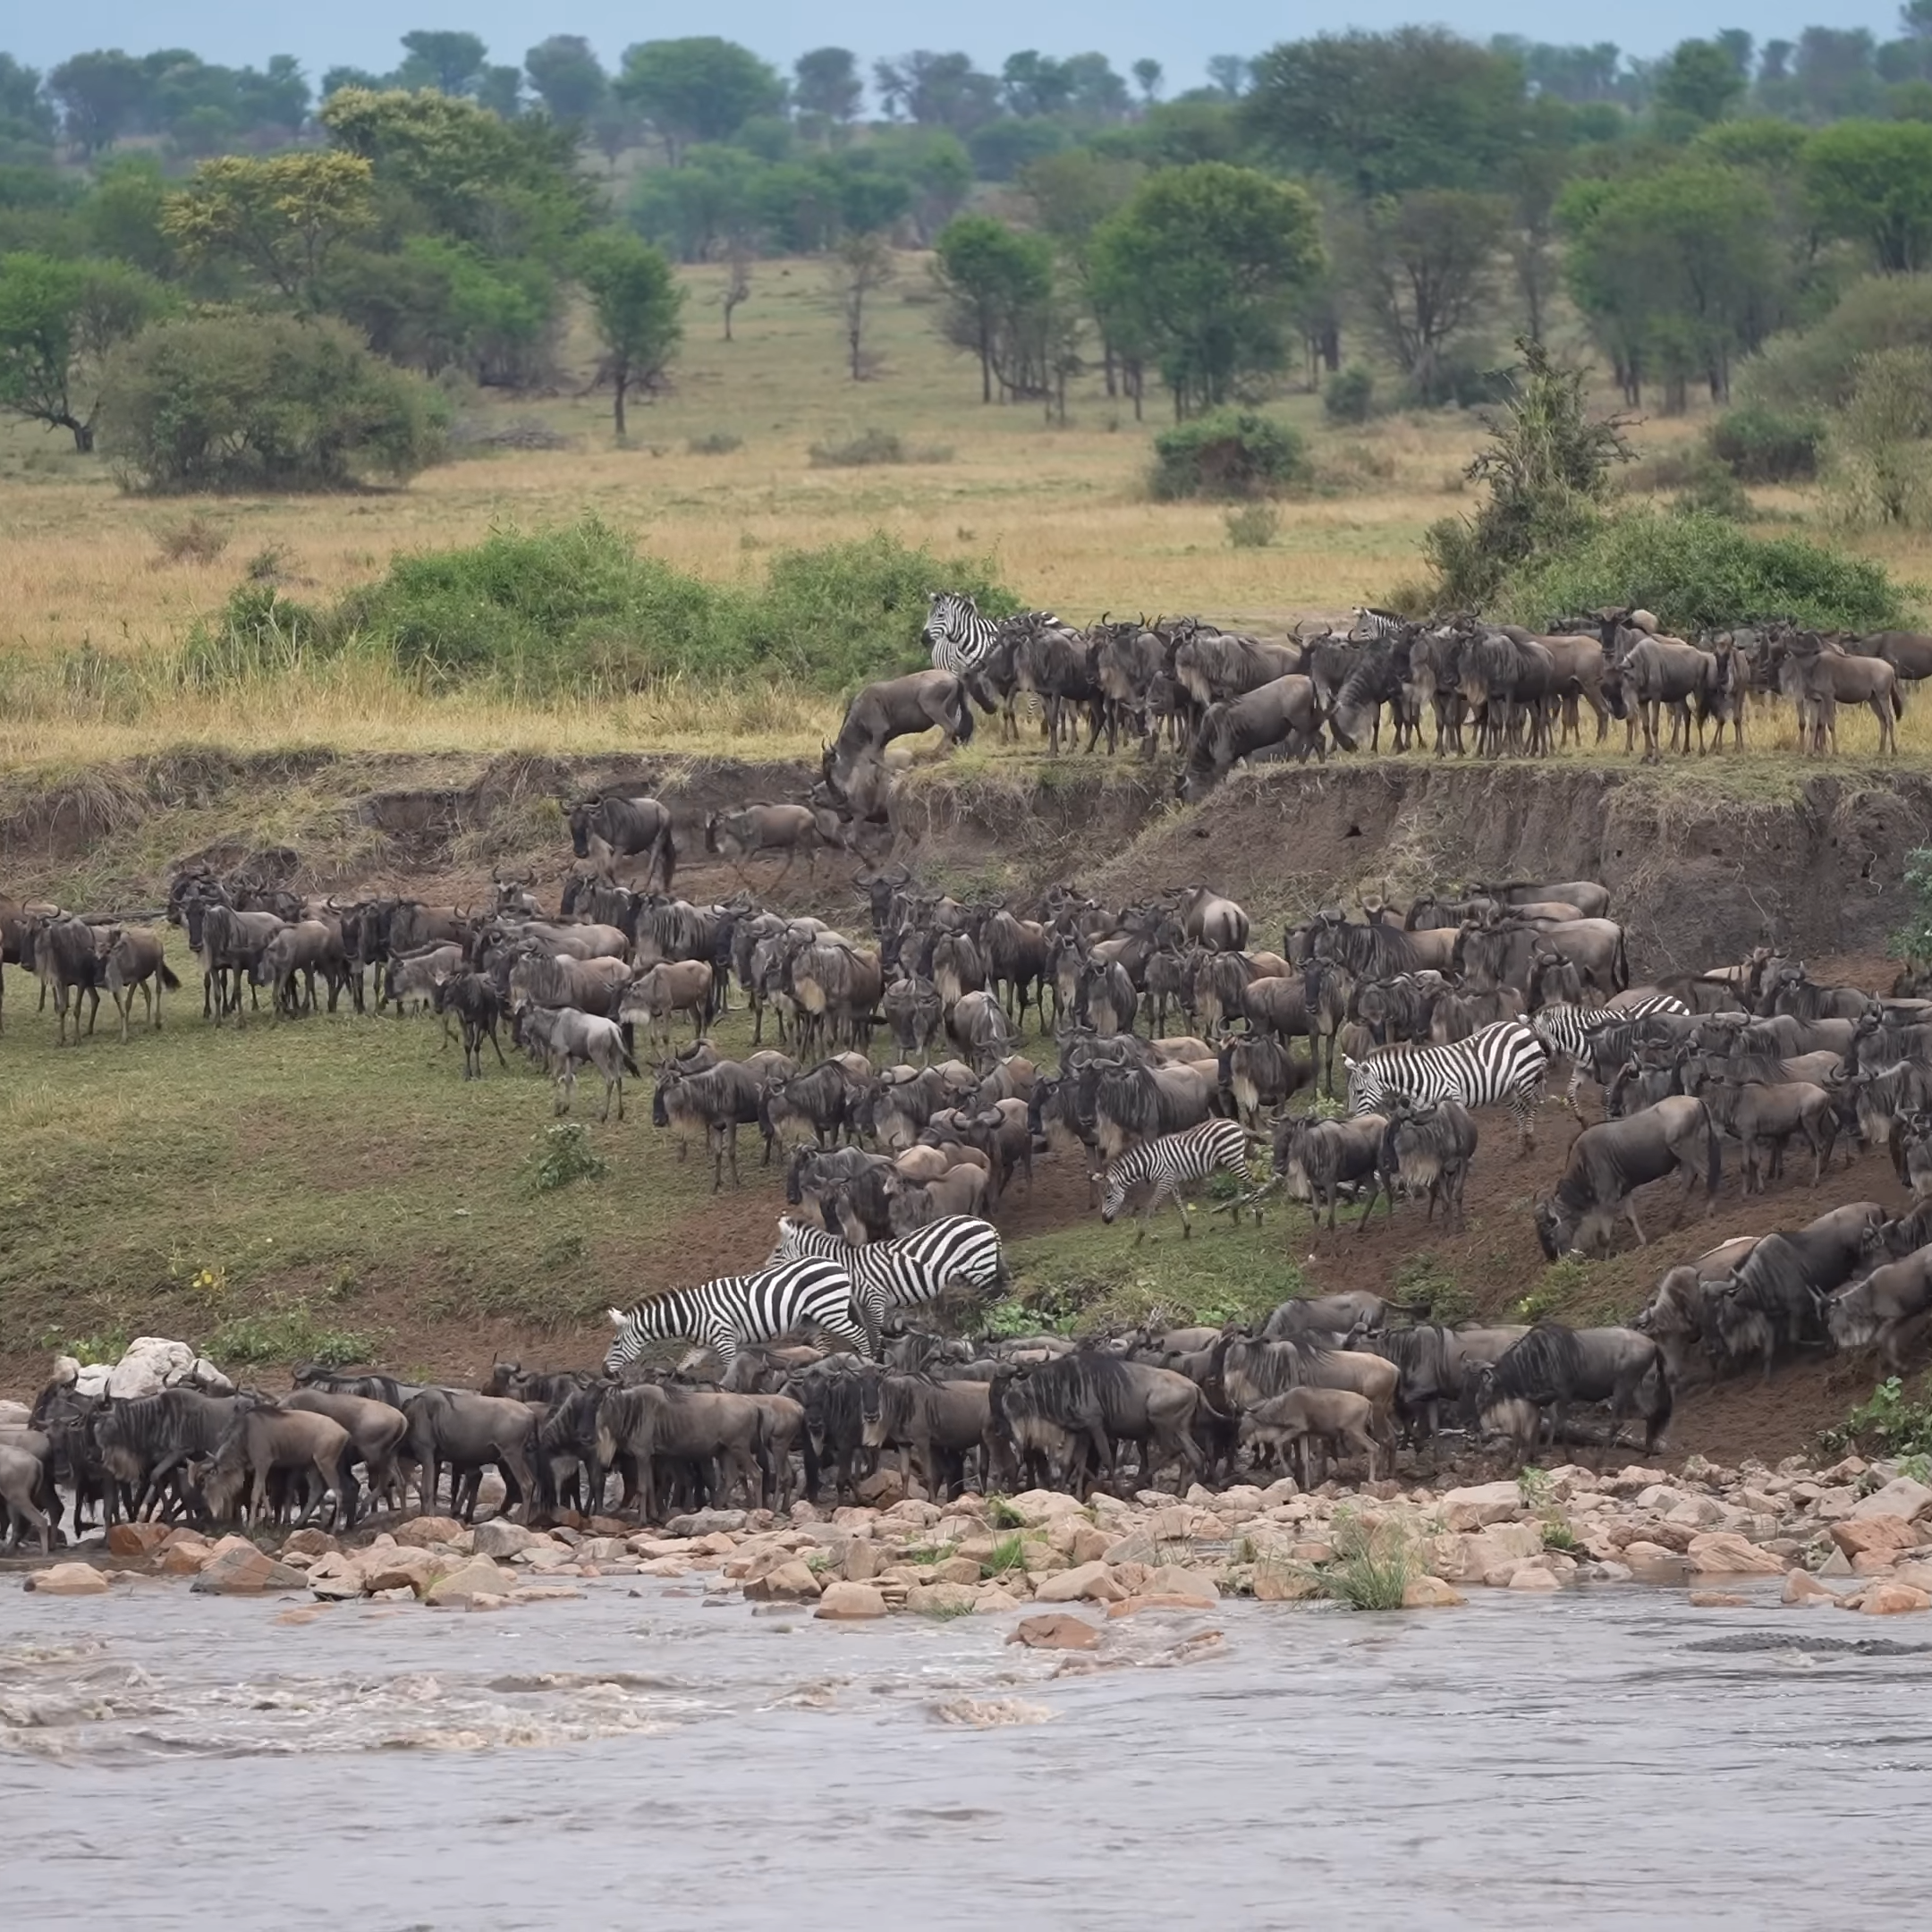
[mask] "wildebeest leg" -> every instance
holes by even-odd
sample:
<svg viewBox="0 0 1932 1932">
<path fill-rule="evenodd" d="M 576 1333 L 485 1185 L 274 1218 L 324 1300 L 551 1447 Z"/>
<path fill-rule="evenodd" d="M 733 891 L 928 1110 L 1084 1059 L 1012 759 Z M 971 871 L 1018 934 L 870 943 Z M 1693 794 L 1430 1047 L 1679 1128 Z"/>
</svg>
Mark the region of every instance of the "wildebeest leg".
<svg viewBox="0 0 1932 1932">
<path fill-rule="evenodd" d="M 1634 1192 L 1626 1198 L 1625 1213 L 1640 1247 L 1648 1245 L 1636 1212 Z"/>
</svg>

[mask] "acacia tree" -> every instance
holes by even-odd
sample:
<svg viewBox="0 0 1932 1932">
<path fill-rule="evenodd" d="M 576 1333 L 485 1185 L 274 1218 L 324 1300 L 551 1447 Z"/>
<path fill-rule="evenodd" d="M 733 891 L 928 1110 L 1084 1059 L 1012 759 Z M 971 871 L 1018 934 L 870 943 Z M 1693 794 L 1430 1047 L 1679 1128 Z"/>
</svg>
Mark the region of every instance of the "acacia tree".
<svg viewBox="0 0 1932 1932">
<path fill-rule="evenodd" d="M 162 230 L 190 260 L 230 259 L 296 304 L 307 304 L 332 252 L 344 239 L 373 222 L 373 167 L 367 158 L 339 151 L 309 150 L 257 160 L 233 155 L 201 162 L 187 188 L 167 197 L 161 215 Z"/>
<path fill-rule="evenodd" d="M 1125 207 L 1100 225 L 1091 242 L 1095 292 L 1108 334 L 1124 351 L 1156 363 L 1173 395 L 1177 417 L 1224 402 L 1241 377 L 1276 370 L 1286 360 L 1293 301 L 1324 267 L 1316 206 L 1307 191 L 1254 171 L 1215 161 L 1158 172 L 1143 182 Z"/>
<path fill-rule="evenodd" d="M 632 387 L 650 388 L 659 385 L 682 339 L 684 292 L 662 251 L 634 235 L 618 231 L 603 231 L 590 236 L 582 246 L 577 266 L 578 278 L 589 299 L 592 318 L 605 353 L 601 374 L 614 390 L 614 428 L 620 439 L 626 434 L 626 398 Z"/>
<path fill-rule="evenodd" d="M 874 371 L 873 362 L 863 348 L 868 308 L 873 295 L 894 277 L 895 265 L 893 250 L 885 236 L 876 232 L 848 233 L 835 243 L 827 258 L 826 272 L 828 285 L 838 305 L 846 342 L 850 377 L 855 382 L 868 379 Z"/>
<path fill-rule="evenodd" d="M 784 102 L 784 84 L 777 73 L 749 49 L 714 35 L 640 43 L 626 49 L 614 91 L 644 115 L 664 143 L 668 162 L 678 166 L 691 144 L 731 140 L 754 115 L 775 112 Z"/>
<path fill-rule="evenodd" d="M 996 385 L 1004 399 L 1008 392 L 1037 387 L 1025 371 L 1034 360 L 1021 347 L 1033 332 L 1031 320 L 1050 302 L 1053 286 L 1052 247 L 1043 236 L 1023 233 L 990 216 L 968 215 L 957 217 L 936 237 L 933 275 L 947 298 L 945 326 L 950 340 L 977 354 L 982 371 L 982 403 L 991 403 Z"/>
<path fill-rule="evenodd" d="M 1821 225 L 1829 233 L 1868 244 L 1882 274 L 1913 273 L 1932 265 L 1932 125 L 1918 122 L 1878 123 L 1847 121 L 1813 134 L 1803 148 L 1801 165 L 1806 197 Z"/>
<path fill-rule="evenodd" d="M 555 119 L 587 124 L 609 96 L 609 81 L 593 49 L 582 36 L 555 34 L 527 50 L 523 70 L 547 112 Z"/>
<path fill-rule="evenodd" d="M 1444 350 L 1484 313 L 1493 287 L 1493 267 L 1507 225 L 1504 206 L 1494 198 L 1457 190 L 1424 191 L 1369 205 L 1353 225 L 1342 231 L 1342 250 L 1348 280 L 1372 328 L 1422 399 L 1436 402 L 1436 375 Z"/>
<path fill-rule="evenodd" d="M 0 407 L 23 419 L 69 430 L 80 453 L 92 451 L 100 404 L 103 364 L 108 352 L 164 311 L 168 299 L 161 286 L 135 268 L 110 261 L 72 262 L 24 252 L 0 258 Z"/>
</svg>

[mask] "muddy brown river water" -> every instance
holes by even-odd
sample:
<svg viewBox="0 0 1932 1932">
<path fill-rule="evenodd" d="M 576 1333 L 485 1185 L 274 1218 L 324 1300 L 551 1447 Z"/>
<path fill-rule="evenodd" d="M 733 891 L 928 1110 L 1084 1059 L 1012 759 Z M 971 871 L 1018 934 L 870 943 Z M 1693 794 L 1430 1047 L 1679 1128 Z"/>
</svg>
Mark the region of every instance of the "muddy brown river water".
<svg viewBox="0 0 1932 1932">
<path fill-rule="evenodd" d="M 203 1597 L 160 1584 L 64 1601 L 18 1593 L 0 1592 L 0 1817 L 5 1820 L 2 1922 L 11 1927 L 283 1928 L 309 1911 L 363 1932 L 410 1928 L 698 1927 L 761 1932 L 853 1927 L 1816 1927 L 1919 1907 L 1931 1870 L 1922 1811 L 1932 1754 L 1932 1655 L 1905 1621 L 1778 1608 L 1690 1610 L 1678 1595 L 1621 1587 L 1535 1600 L 1479 1591 L 1466 1609 L 1380 1617 L 1230 1602 L 1213 1613 L 1150 1614 L 1112 1626 L 1098 1661 L 1007 1646 L 1011 1617 L 837 1625 L 611 1579 L 588 1584 L 585 1599 L 475 1614 L 362 1604 L 278 1624 L 279 1604 Z"/>
</svg>

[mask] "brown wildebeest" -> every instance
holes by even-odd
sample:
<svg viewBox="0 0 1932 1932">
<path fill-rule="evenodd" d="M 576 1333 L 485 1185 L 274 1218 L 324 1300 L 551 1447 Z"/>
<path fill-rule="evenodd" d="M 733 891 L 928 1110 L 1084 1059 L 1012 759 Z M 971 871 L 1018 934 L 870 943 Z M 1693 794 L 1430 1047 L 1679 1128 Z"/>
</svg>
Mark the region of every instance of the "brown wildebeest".
<svg viewBox="0 0 1932 1932">
<path fill-rule="evenodd" d="M 148 928 L 114 928 L 109 933 L 104 979 L 119 1014 L 122 1042 L 127 1044 L 133 993 L 140 990 L 152 1030 L 161 1029 L 161 996 L 163 989 L 178 990 L 182 982 L 165 962 L 162 935 Z"/>
<path fill-rule="evenodd" d="M 1252 1449 L 1274 1451 L 1285 1470 L 1288 1448 L 1299 1447 L 1303 1488 L 1311 1488 L 1326 1477 L 1326 1457 L 1351 1446 L 1366 1455 L 1369 1481 L 1377 1479 L 1377 1455 L 1374 1411 L 1368 1399 L 1344 1389 L 1294 1387 L 1243 1411 L 1239 1423 L 1240 1440 Z M 1321 1477 L 1310 1469 L 1313 1441 L 1322 1443 L 1325 1462 Z"/>
<path fill-rule="evenodd" d="M 59 1029 L 58 1044 L 64 1045 L 71 993 L 73 1000 L 75 1045 L 80 1038 L 80 1005 L 83 998 L 90 1000 L 87 1032 L 93 1033 L 104 970 L 96 928 L 79 918 L 56 914 L 40 917 L 35 923 L 33 936 L 35 970 L 44 988 L 52 992 Z"/>
<path fill-rule="evenodd" d="M 272 1404 L 239 1405 L 233 1419 L 215 1448 L 207 1490 L 211 1509 L 218 1520 L 236 1514 L 246 1489 L 250 1521 L 259 1524 L 268 1513 L 270 1478 L 278 1470 L 299 1473 L 306 1494 L 297 1527 L 305 1526 L 332 1488 L 337 1496 L 336 1522 L 343 1529 L 353 1529 L 357 1508 L 357 1491 L 352 1473 L 353 1453 L 349 1431 L 329 1415 L 284 1411 Z"/>
</svg>

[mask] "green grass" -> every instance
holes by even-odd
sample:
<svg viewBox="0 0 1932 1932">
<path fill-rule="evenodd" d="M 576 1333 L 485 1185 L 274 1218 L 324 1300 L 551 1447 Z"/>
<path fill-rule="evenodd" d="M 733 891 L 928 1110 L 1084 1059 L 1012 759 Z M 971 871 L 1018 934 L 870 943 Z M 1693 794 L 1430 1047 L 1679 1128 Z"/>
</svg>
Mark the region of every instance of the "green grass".
<svg viewBox="0 0 1932 1932">
<path fill-rule="evenodd" d="M 980 1561 L 982 1578 L 991 1579 L 1004 1576 L 1024 1568 L 1025 1538 L 1021 1533 L 1015 1532 L 1000 1538 L 996 1544 L 991 1555 Z"/>
<path fill-rule="evenodd" d="M 1335 1558 L 1326 1564 L 1293 1566 L 1326 1596 L 1355 1610 L 1383 1611 L 1401 1608 L 1406 1586 L 1422 1573 L 1420 1557 L 1407 1527 L 1391 1519 L 1370 1527 L 1351 1512 L 1337 1512 L 1329 1532 Z"/>
</svg>

